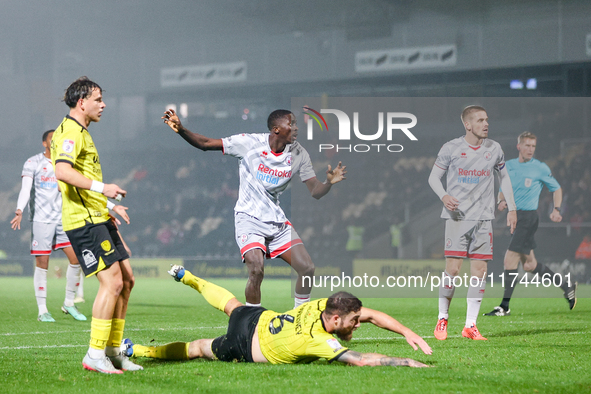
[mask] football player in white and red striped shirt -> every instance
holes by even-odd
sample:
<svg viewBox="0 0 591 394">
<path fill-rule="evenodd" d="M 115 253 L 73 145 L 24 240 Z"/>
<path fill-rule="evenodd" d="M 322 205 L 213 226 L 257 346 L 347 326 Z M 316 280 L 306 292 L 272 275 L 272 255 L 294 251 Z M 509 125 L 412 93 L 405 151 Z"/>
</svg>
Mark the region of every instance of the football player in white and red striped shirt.
<svg viewBox="0 0 591 394">
<path fill-rule="evenodd" d="M 22 173 L 22 186 L 19 194 L 15 216 L 10 223 L 14 230 L 20 229 L 23 211 L 28 203 L 30 220 L 32 224 L 31 231 L 31 255 L 35 256 L 36 265 L 34 275 L 35 294 L 38 306 L 38 320 L 42 322 L 56 322 L 46 307 L 47 284 L 47 273 L 50 253 L 54 250 L 62 249 L 70 261 L 66 273 L 66 295 L 62 309 L 64 313 L 72 315 L 76 320 L 87 321 L 86 317 L 78 311 L 74 304 L 74 300 L 80 280 L 80 266 L 69 240 L 62 227 L 61 217 L 62 209 L 62 201 L 50 156 L 50 146 L 54 130 L 48 130 L 43 135 L 43 144 L 45 151 L 29 158 L 24 165 Z"/>
<path fill-rule="evenodd" d="M 487 264 L 492 258 L 493 243 L 492 222 L 495 210 L 494 183 L 493 173 L 498 172 L 509 208 L 507 223 L 513 233 L 517 220 L 515 203 L 510 179 L 505 164 L 504 155 L 500 145 L 496 142 L 488 139 L 488 115 L 483 107 L 473 105 L 465 108 L 461 116 L 466 135 L 447 142 L 440 150 L 429 178 L 429 184 L 444 204 L 441 217 L 445 219 L 445 246 L 446 268 L 439 291 L 439 314 L 434 336 L 441 341 L 447 338 L 447 326 L 449 306 L 455 290 L 454 280 L 460 271 L 464 258 L 469 258 L 471 263 L 470 281 L 467 296 L 467 307 L 466 322 L 461 336 L 477 340 L 486 340 L 477 329 L 476 322 L 486 285 Z M 447 173 L 447 189 L 442 186 L 441 177 Z"/>
<path fill-rule="evenodd" d="M 249 277 L 245 291 L 246 305 L 260 306 L 261 299 L 260 288 L 264 275 L 264 256 L 272 258 L 280 257 L 293 267 L 298 275 L 295 290 L 295 307 L 310 300 L 311 287 L 303 285 L 302 277 L 307 276 L 312 277 L 314 273 L 314 265 L 301 240 L 286 217 L 279 204 L 279 196 L 287 187 L 293 176 L 298 172 L 301 181 L 305 183 L 313 197 L 318 199 L 328 193 L 332 185 L 345 179 L 345 167 L 340 163 L 333 170 L 329 164 L 325 183 L 317 179 L 307 152 L 296 140 L 298 130 L 295 116 L 289 110 L 276 110 L 269 115 L 267 125 L 270 133 L 252 134 L 239 134 L 220 139 L 213 139 L 190 131 L 184 128 L 174 110 L 168 109 L 162 118 L 171 128 L 189 143 L 200 150 L 221 150 L 225 154 L 239 158 L 240 187 L 238 200 L 235 207 L 235 236 L 244 262 L 247 266 Z"/>
</svg>

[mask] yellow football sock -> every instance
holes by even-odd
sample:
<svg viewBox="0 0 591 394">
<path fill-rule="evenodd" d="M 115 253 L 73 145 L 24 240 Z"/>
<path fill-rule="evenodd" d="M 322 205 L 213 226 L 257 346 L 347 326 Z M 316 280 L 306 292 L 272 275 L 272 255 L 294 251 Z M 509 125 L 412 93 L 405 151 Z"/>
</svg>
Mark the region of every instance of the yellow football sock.
<svg viewBox="0 0 591 394">
<path fill-rule="evenodd" d="M 188 353 L 190 342 L 175 342 L 164 345 L 149 347 L 148 346 L 136 345 L 133 346 L 134 356 L 171 360 L 189 360 L 189 353 Z"/>
<path fill-rule="evenodd" d="M 123 337 L 124 328 L 125 324 L 125 320 L 123 319 L 113 318 L 111 321 L 111 329 L 109 337 L 106 346 L 109 346 L 117 348 L 120 347 Z"/>
<path fill-rule="evenodd" d="M 208 303 L 223 312 L 226 305 L 231 299 L 235 298 L 235 296 L 227 290 L 210 282 L 195 276 L 186 270 L 181 282 L 193 288 L 202 294 Z"/>
<path fill-rule="evenodd" d="M 98 319 L 93 317 L 91 323 L 91 332 L 90 347 L 99 350 L 105 349 L 108 340 L 110 335 L 112 322 L 111 320 Z"/>
</svg>

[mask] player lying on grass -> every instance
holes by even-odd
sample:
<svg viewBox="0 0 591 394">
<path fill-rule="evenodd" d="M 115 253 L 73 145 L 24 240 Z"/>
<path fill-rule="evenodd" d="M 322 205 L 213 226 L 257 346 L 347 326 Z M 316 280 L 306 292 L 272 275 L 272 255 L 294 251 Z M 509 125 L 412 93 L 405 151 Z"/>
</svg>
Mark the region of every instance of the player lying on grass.
<svg viewBox="0 0 591 394">
<path fill-rule="evenodd" d="M 398 366 L 427 367 L 427 365 L 409 358 L 392 357 L 374 353 L 360 353 L 342 346 L 333 334 L 345 341 L 351 340 L 354 331 L 363 323 L 371 323 L 377 326 L 403 335 L 409 344 L 416 350 L 420 347 L 425 354 L 432 355 L 432 350 L 422 338 L 385 313 L 363 307 L 359 299 L 346 292 L 338 292 L 330 297 L 309 302 L 282 314 L 260 307 L 243 306 L 229 291 L 195 276 L 181 266 L 174 265 L 169 272 L 175 279 L 197 290 L 213 306 L 230 316 L 227 333 L 215 339 L 201 339 L 190 342 L 177 342 L 159 346 L 145 346 L 134 344 L 128 339 L 124 340 L 123 346 L 128 356 L 143 357 L 171 360 L 186 360 L 201 358 L 231 362 L 235 360 L 246 362 L 268 362 L 275 364 L 309 363 L 320 358 L 360 366 L 377 366 L 381 365 Z"/>
</svg>

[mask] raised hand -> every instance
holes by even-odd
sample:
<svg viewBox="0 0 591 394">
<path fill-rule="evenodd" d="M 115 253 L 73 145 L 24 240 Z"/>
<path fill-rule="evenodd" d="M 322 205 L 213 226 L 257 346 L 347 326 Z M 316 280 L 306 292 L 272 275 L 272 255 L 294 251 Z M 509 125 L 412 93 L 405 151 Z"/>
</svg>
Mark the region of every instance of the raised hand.
<svg viewBox="0 0 591 394">
<path fill-rule="evenodd" d="M 335 184 L 347 178 L 344 176 L 347 172 L 346 170 L 346 166 L 342 166 L 342 162 L 339 162 L 337 168 L 336 166 L 333 170 L 330 164 L 328 165 L 328 169 L 326 173 L 327 175 L 327 179 L 330 184 Z"/>
<path fill-rule="evenodd" d="M 179 132 L 182 126 L 181 122 L 176 113 L 173 109 L 168 109 L 161 118 L 171 129 L 177 133 Z"/>
</svg>

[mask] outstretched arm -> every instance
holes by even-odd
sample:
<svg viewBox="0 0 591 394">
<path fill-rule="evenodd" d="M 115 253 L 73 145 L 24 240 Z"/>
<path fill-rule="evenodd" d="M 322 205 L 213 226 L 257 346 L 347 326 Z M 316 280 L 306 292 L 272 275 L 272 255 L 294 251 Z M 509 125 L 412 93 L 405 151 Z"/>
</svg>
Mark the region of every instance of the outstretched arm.
<svg viewBox="0 0 591 394">
<path fill-rule="evenodd" d="M 323 183 L 319 181 L 316 177 L 309 179 L 304 182 L 308 188 L 311 194 L 315 199 L 319 199 L 325 195 L 329 192 L 333 184 L 337 183 L 345 179 L 346 170 L 346 166 L 342 166 L 341 161 L 336 168 L 332 169 L 331 165 L 328 165 L 327 176 L 327 180 Z"/>
<path fill-rule="evenodd" d="M 161 118 L 170 128 L 178 134 L 190 144 L 195 147 L 203 151 L 212 150 L 223 150 L 223 144 L 221 139 L 214 139 L 206 137 L 197 133 L 194 133 L 186 129 L 181 123 L 176 113 L 173 109 L 168 109 Z"/>
<path fill-rule="evenodd" d="M 361 310 L 360 323 L 371 323 L 381 328 L 398 333 L 404 336 L 408 343 L 416 350 L 420 347 L 423 352 L 428 355 L 432 354 L 432 350 L 428 344 L 418 335 L 411 330 L 400 323 L 392 317 L 382 312 L 364 307 Z"/>
<path fill-rule="evenodd" d="M 124 197 L 126 195 L 126 191 L 122 189 L 116 184 L 104 184 L 87 178 L 75 169 L 73 167 L 69 162 L 57 162 L 55 165 L 55 173 L 57 179 L 70 185 L 81 189 L 85 189 L 101 193 L 102 194 L 109 198 L 116 198 L 119 193 Z"/>
<path fill-rule="evenodd" d="M 421 367 L 428 367 L 428 365 L 422 363 L 412 359 L 408 358 L 391 357 L 375 353 L 361 353 L 349 350 L 348 350 L 337 359 L 338 361 L 352 365 L 359 366 L 398 366 Z"/>
</svg>

